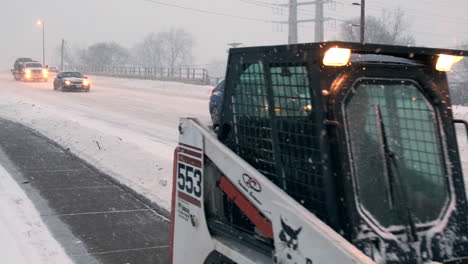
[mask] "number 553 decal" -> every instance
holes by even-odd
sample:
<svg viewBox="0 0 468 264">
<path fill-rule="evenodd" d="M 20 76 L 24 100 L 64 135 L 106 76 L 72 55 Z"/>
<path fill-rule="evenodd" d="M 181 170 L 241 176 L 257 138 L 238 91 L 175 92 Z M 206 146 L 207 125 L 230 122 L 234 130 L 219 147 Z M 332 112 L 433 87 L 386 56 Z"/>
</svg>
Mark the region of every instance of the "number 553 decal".
<svg viewBox="0 0 468 264">
<path fill-rule="evenodd" d="M 202 173 L 200 169 L 196 167 L 179 162 L 178 167 L 178 189 L 196 197 L 200 199 L 202 192 L 201 194 L 202 186 L 201 188 Z"/>
<path fill-rule="evenodd" d="M 183 146 L 179 146 L 178 162 L 177 169 L 177 181 L 178 197 L 200 208 L 201 204 L 200 199 L 202 195 L 203 177 L 203 156 L 200 149 L 186 145 L 185 145 Z"/>
</svg>

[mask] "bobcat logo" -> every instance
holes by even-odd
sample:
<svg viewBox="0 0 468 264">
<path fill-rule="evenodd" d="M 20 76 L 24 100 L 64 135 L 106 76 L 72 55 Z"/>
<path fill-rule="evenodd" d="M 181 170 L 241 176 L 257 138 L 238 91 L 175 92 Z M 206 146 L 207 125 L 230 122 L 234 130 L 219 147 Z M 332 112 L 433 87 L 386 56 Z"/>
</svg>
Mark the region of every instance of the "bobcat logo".
<svg viewBox="0 0 468 264">
<path fill-rule="evenodd" d="M 298 237 L 302 230 L 302 227 L 295 229 L 288 225 L 284 221 L 281 216 L 281 230 L 279 235 L 280 245 L 281 250 L 280 251 L 282 256 L 281 259 L 285 260 L 285 263 L 302 264 L 302 263 L 309 264 L 313 264 L 312 260 L 304 257 L 298 249 L 299 244 Z"/>
<path fill-rule="evenodd" d="M 298 228 L 300 229 L 295 230 L 284 222 L 282 218 L 281 219 L 281 223 L 282 229 L 279 235 L 280 240 L 283 244 L 286 247 L 290 250 L 292 250 L 296 251 L 298 246 L 298 236 L 302 229 L 302 227 Z"/>
</svg>

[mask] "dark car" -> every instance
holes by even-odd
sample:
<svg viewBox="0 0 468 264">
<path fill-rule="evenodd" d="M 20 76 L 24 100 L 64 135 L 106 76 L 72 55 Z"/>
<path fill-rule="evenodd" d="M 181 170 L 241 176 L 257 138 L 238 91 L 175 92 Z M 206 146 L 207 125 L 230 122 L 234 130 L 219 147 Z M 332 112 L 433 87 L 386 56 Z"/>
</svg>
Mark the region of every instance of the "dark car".
<svg viewBox="0 0 468 264">
<path fill-rule="evenodd" d="M 48 68 L 49 72 L 54 73 L 58 73 L 59 71 L 58 67 L 54 66 L 49 66 Z"/>
<path fill-rule="evenodd" d="M 32 62 L 34 61 L 30 58 L 20 58 L 16 59 L 16 60 L 14 64 L 14 70 L 18 70 L 17 71 L 21 70 L 20 68 L 23 63 L 28 62 Z"/>
<path fill-rule="evenodd" d="M 90 90 L 90 81 L 84 75 L 79 72 L 61 72 L 59 73 L 58 73 L 54 81 L 54 90 L 67 91 L 82 91 L 89 92 Z"/>
<path fill-rule="evenodd" d="M 209 106 L 209 109 L 211 117 L 213 123 L 213 127 L 217 128 L 220 122 L 220 113 L 222 108 L 224 91 L 225 80 L 223 80 L 214 88 L 212 89 L 211 94 Z"/>
</svg>

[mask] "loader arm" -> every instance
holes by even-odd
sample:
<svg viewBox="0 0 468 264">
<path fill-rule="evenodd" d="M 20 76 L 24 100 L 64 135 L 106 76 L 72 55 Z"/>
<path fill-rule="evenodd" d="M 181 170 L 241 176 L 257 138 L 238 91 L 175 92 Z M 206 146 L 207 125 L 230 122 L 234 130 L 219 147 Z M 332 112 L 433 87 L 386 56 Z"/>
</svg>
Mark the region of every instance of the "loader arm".
<svg viewBox="0 0 468 264">
<path fill-rule="evenodd" d="M 204 263 L 204 259 L 214 251 L 218 252 L 238 263 L 312 263 L 316 264 L 335 263 L 375 263 L 354 246 L 298 203 L 259 172 L 218 140 L 216 136 L 210 130 L 199 123 L 196 119 L 182 118 L 180 122 L 179 133 L 179 157 L 175 157 L 174 194 L 172 213 L 173 222 L 172 255 L 172 263 Z M 243 247 L 242 243 L 210 234 L 203 204 L 205 190 L 200 190 L 201 196 L 194 195 L 194 181 L 201 187 L 203 180 L 212 178 L 204 174 L 210 172 L 205 170 L 201 175 L 192 177 L 187 171 L 203 170 L 203 161 L 208 158 L 222 172 L 224 185 L 234 190 L 237 196 L 242 195 L 242 200 L 250 204 L 240 210 L 258 210 L 257 215 L 262 215 L 265 219 L 260 221 L 265 225 L 271 222 L 272 236 L 275 249 L 271 260 Z M 200 242 L 190 243 L 186 240 L 195 240 Z M 256 212 L 244 212 L 249 215 Z M 194 168 L 189 167 L 193 164 Z"/>
</svg>

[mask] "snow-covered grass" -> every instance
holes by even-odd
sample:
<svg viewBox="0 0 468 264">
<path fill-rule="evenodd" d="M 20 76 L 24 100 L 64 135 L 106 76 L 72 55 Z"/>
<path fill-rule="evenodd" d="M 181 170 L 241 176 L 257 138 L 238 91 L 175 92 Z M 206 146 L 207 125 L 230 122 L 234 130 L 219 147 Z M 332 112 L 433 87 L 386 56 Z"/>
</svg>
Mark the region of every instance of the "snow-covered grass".
<svg viewBox="0 0 468 264">
<path fill-rule="evenodd" d="M 73 263 L 66 254 L 62 248 L 56 241 L 43 222 L 29 199 L 23 191 L 0 164 L 0 241 L 1 263 L 22 264 L 36 263 L 39 264 L 62 264 Z"/>
<path fill-rule="evenodd" d="M 0 74 L 0 117 L 19 122 L 34 129 L 58 143 L 113 177 L 166 209 L 170 208 L 173 151 L 177 144 L 178 130 L 178 118 L 187 116 L 199 118 L 206 123 L 210 122 L 208 110 L 209 91 L 212 87 L 169 82 L 90 76 L 92 87 L 91 93 L 64 93 L 52 91 L 52 83 L 28 83 L 16 82 L 7 74 Z M 458 126 L 460 149 L 464 167 L 464 173 L 468 180 L 468 145 L 462 128 Z M 453 110 L 457 118 L 468 119 L 468 107 L 454 106 Z"/>
<path fill-rule="evenodd" d="M 113 177 L 164 208 L 169 209 L 170 205 L 173 151 L 177 143 L 179 117 L 198 117 L 204 122 L 210 122 L 208 105 L 210 86 L 189 85 L 180 83 L 90 76 L 92 87 L 90 93 L 66 93 L 52 91 L 52 83 L 28 83 L 16 82 L 6 74 L 0 74 L 0 117 L 19 122 L 35 130 L 58 143 Z"/>
</svg>

